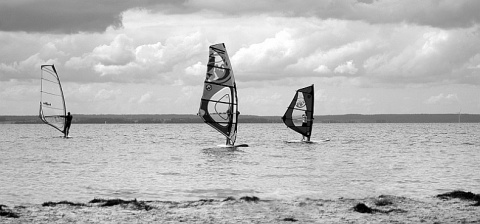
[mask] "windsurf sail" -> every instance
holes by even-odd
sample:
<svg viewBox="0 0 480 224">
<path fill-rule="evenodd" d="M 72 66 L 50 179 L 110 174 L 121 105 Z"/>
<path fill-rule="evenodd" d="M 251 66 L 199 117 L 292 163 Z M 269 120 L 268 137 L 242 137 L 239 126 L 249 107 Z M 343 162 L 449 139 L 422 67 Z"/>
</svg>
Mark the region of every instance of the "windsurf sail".
<svg viewBox="0 0 480 224">
<path fill-rule="evenodd" d="M 314 105 L 314 85 L 313 85 L 297 90 L 295 95 L 282 118 L 287 127 L 301 134 L 309 139 L 311 135 L 312 127 L 313 123 Z"/>
<path fill-rule="evenodd" d="M 207 67 L 206 78 L 204 82 L 204 87 L 198 114 L 203 120 L 206 123 L 227 137 L 227 145 L 232 145 L 235 143 L 237 134 L 238 104 L 236 85 L 233 72 L 229 58 L 224 43 L 212 45 L 209 48 L 209 57 Z"/>
<path fill-rule="evenodd" d="M 64 131 L 66 112 L 66 106 L 63 92 L 59 77 L 57 73 L 54 65 L 41 65 L 41 87 L 40 94 L 41 92 L 40 107 L 39 116 L 42 121 L 47 124 L 55 128 L 63 133 Z"/>
</svg>

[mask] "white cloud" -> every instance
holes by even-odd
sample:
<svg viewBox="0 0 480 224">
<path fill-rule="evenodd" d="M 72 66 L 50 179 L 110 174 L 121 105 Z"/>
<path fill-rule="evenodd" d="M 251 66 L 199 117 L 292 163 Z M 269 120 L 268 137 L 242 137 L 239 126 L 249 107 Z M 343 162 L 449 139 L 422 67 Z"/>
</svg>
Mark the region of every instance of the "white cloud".
<svg viewBox="0 0 480 224">
<path fill-rule="evenodd" d="M 419 105 L 429 106 L 428 111 L 445 110 L 439 103 L 453 100 L 448 94 L 438 95 L 446 91 L 458 94 L 458 101 L 464 101 L 468 94 L 458 91 L 465 88 L 470 95 L 478 94 L 480 82 L 480 45 L 477 3 L 473 1 L 424 1 L 415 4 L 410 0 L 363 1 L 343 0 L 333 2 L 309 0 L 302 5 L 294 1 L 244 1 L 240 2 L 204 0 L 186 1 L 173 1 L 168 13 L 154 5 L 146 9 L 130 9 L 131 2 L 117 8 L 113 12 L 122 12 L 121 27 L 105 29 L 105 24 L 83 29 L 89 31 L 72 34 L 51 34 L 53 26 L 48 25 L 42 33 L 1 31 L 0 37 L 0 73 L 0 86 L 7 90 L 17 81 L 33 89 L 38 88 L 39 65 L 54 63 L 64 85 L 69 107 L 99 113 L 110 112 L 114 113 L 144 111 L 155 113 L 172 111 L 196 111 L 208 61 L 208 45 L 216 43 L 225 43 L 233 65 L 239 91 L 242 110 L 267 114 L 277 106 L 283 111 L 284 105 L 269 97 L 275 95 L 281 102 L 285 96 L 279 96 L 287 89 L 296 88 L 313 83 L 320 89 L 330 87 L 323 95 L 322 102 L 330 102 L 329 107 L 347 113 L 351 111 L 361 112 L 365 105 L 387 111 L 373 98 L 365 93 L 382 93 L 384 87 L 405 91 L 404 96 L 417 101 L 416 105 L 405 103 L 397 112 L 409 108 L 420 111 Z M 137 104 L 146 92 L 156 101 L 175 106 L 164 108 L 136 108 L 123 103 L 131 99 Z M 414 95 L 404 88 L 422 87 L 423 91 Z M 333 87 L 346 90 L 341 97 L 332 93 Z M 336 99 L 353 99 L 336 102 L 328 100 L 335 95 Z M 257 108 L 260 99 L 268 109 Z M 65 33 L 65 25 L 53 33 Z M 341 102 L 352 103 L 342 107 L 334 105 Z M 434 88 L 456 86 L 450 90 Z M 83 23 L 67 21 L 69 25 Z M 33 31 L 22 26 L 20 30 Z M 398 102 L 408 102 L 401 97 Z M 253 94 L 256 88 L 263 90 Z M 92 29 L 99 32 L 89 34 Z M 114 90 L 123 90 L 115 94 Z"/>
<path fill-rule="evenodd" d="M 102 89 L 98 91 L 94 98 L 94 99 L 98 101 L 102 101 L 115 100 L 117 97 L 121 92 L 121 90 L 110 90 Z"/>
<path fill-rule="evenodd" d="M 295 42 L 292 38 L 289 31 L 285 30 L 275 34 L 275 38 L 268 38 L 261 43 L 255 44 L 251 44 L 250 46 L 239 49 L 232 57 L 232 63 L 239 72 L 263 71 L 264 72 L 269 72 L 281 70 L 289 61 L 294 60 Z"/>
<path fill-rule="evenodd" d="M 458 98 L 456 94 L 445 94 L 441 93 L 441 94 L 434 96 L 432 96 L 425 101 L 425 103 L 430 104 L 450 104 L 456 102 L 458 102 Z"/>
<path fill-rule="evenodd" d="M 335 73 L 344 74 L 348 74 L 352 75 L 356 74 L 358 70 L 355 66 L 355 65 L 352 60 L 350 60 L 336 67 L 334 70 Z"/>
<path fill-rule="evenodd" d="M 185 71 L 186 75 L 195 76 L 204 76 L 206 72 L 206 65 L 204 65 L 200 62 L 198 62 L 194 64 L 185 68 Z"/>
<path fill-rule="evenodd" d="M 331 73 L 331 70 L 325 65 L 320 65 L 320 66 L 314 69 L 313 71 L 316 72 L 323 74 L 327 74 Z"/>
<path fill-rule="evenodd" d="M 151 97 L 151 93 L 146 93 L 142 95 L 139 100 L 138 103 L 142 104 L 151 101 L 152 95 Z"/>
</svg>

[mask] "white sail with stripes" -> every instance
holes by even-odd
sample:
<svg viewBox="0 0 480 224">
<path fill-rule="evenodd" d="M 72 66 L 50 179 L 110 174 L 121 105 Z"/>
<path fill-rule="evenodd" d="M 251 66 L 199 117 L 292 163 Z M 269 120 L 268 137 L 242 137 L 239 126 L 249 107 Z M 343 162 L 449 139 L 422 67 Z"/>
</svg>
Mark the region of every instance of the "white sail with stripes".
<svg viewBox="0 0 480 224">
<path fill-rule="evenodd" d="M 57 73 L 54 65 L 41 65 L 41 87 L 40 94 L 41 92 L 39 118 L 45 123 L 55 128 L 63 133 L 64 131 L 66 112 L 66 106 L 63 92 L 59 77 Z"/>
</svg>

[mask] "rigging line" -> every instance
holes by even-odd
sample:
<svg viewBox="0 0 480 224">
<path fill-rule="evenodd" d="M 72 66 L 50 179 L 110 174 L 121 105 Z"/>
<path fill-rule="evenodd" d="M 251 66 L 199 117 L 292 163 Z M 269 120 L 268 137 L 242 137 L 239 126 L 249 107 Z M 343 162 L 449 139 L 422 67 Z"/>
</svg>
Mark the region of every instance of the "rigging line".
<svg viewBox="0 0 480 224">
<path fill-rule="evenodd" d="M 60 110 L 64 111 L 63 110 L 62 108 L 58 108 L 44 105 L 42 106 L 49 109 Z"/>
<path fill-rule="evenodd" d="M 303 121 L 303 118 L 285 118 L 285 120 L 298 121 Z"/>
<path fill-rule="evenodd" d="M 233 113 L 219 112 L 221 113 L 216 112 L 218 113 L 208 113 L 211 115 L 230 115 L 237 114 L 232 112 Z"/>
<path fill-rule="evenodd" d="M 289 109 L 297 110 L 306 112 L 310 112 L 312 111 L 307 109 L 303 109 L 292 107 L 286 107 Z"/>
<path fill-rule="evenodd" d="M 227 70 L 231 71 L 233 69 L 222 67 L 221 67 L 213 65 L 208 65 L 207 63 L 207 67 L 208 66 L 215 68 Z"/>
<path fill-rule="evenodd" d="M 214 82 L 205 81 L 204 83 L 212 84 L 225 87 L 234 88 L 234 86 L 232 86 L 221 84 Z"/>
<path fill-rule="evenodd" d="M 219 48 L 212 47 L 210 48 L 214 50 L 214 51 L 218 53 L 218 52 L 223 53 L 227 52 L 226 51 L 226 50 L 219 49 Z"/>
<path fill-rule="evenodd" d="M 44 69 L 41 71 L 44 71 L 49 74 L 55 77 L 58 75 L 52 70 Z"/>
<path fill-rule="evenodd" d="M 52 81 L 48 79 L 44 78 L 41 79 L 55 84 L 58 84 L 58 81 Z"/>
<path fill-rule="evenodd" d="M 43 93 L 56 96 L 61 97 L 61 95 L 56 94 L 48 92 L 42 91 L 41 92 Z"/>
<path fill-rule="evenodd" d="M 218 101 L 214 100 L 202 99 L 200 100 L 206 101 L 219 103 L 231 105 L 238 105 L 236 103 L 228 102 Z"/>
</svg>

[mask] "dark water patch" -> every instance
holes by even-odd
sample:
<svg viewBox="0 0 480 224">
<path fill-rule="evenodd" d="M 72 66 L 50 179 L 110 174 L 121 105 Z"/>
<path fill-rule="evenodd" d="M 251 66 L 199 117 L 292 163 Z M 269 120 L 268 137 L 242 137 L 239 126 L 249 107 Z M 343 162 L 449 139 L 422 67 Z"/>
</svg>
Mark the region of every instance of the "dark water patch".
<svg viewBox="0 0 480 224">
<path fill-rule="evenodd" d="M 354 211 L 361 213 L 370 213 L 368 214 L 377 213 L 382 213 L 387 214 L 393 212 L 404 213 L 408 212 L 407 211 L 400 209 L 395 209 L 383 210 L 369 207 L 363 203 L 359 203 L 353 207 Z"/>
<path fill-rule="evenodd" d="M 136 199 L 127 201 L 128 200 L 116 199 L 97 199 L 97 198 L 92 200 L 88 203 L 104 203 L 99 206 L 104 207 L 109 207 L 119 205 L 124 205 L 131 206 L 134 208 L 132 209 L 140 210 L 144 210 L 148 211 L 152 209 L 153 209 L 153 207 L 149 205 L 148 205 L 143 201 L 137 201 Z"/>
<path fill-rule="evenodd" d="M 373 211 L 372 209 L 363 203 L 359 203 L 353 207 L 354 211 L 361 213 L 372 213 Z"/>
<path fill-rule="evenodd" d="M 254 196 L 244 196 L 239 199 L 247 202 L 258 202 L 260 199 L 258 197 Z"/>
<path fill-rule="evenodd" d="M 463 200 L 476 201 L 476 203 L 471 205 L 474 206 L 480 206 L 480 194 L 475 194 L 471 192 L 459 191 L 453 191 L 446 193 L 437 195 L 436 197 L 446 200 L 453 198 L 455 198 Z"/>
<path fill-rule="evenodd" d="M 234 197 L 230 196 L 225 199 L 222 201 L 236 201 L 236 199 Z"/>
<path fill-rule="evenodd" d="M 182 207 L 194 207 L 206 205 L 212 204 L 214 202 L 218 202 L 217 200 L 213 199 L 201 199 L 197 201 L 190 201 L 185 203 Z"/>
<path fill-rule="evenodd" d="M 282 221 L 297 222 L 298 220 L 292 217 L 287 217 L 289 218 L 285 218 L 280 221 Z"/>
<path fill-rule="evenodd" d="M 0 216 L 10 218 L 19 218 L 19 215 L 8 209 L 3 209 L 8 207 L 5 205 L 0 205 Z"/>
<path fill-rule="evenodd" d="M 77 203 L 66 201 L 53 202 L 49 201 L 50 202 L 46 202 L 42 203 L 42 206 L 45 207 L 55 207 L 56 205 L 60 205 L 64 204 L 62 205 L 79 206 L 86 206 L 86 204 L 82 203 Z"/>
</svg>

